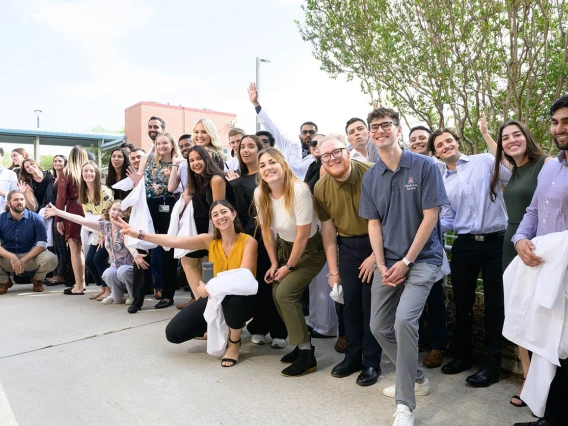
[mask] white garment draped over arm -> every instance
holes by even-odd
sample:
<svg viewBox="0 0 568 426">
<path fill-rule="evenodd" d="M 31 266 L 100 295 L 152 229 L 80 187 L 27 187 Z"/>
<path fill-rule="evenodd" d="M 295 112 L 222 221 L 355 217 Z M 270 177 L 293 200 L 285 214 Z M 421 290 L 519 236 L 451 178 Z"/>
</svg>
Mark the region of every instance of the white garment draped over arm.
<svg viewBox="0 0 568 426">
<path fill-rule="evenodd" d="M 226 295 L 240 295 L 245 296 L 257 294 L 258 288 L 258 283 L 250 270 L 245 268 L 240 268 L 220 273 L 214 278 L 207 283 L 207 290 L 210 295 L 208 299 L 207 305 L 204 313 L 204 317 L 208 325 L 207 330 L 207 352 L 211 355 L 218 357 L 222 356 L 226 349 L 229 329 L 225 321 L 221 304 Z"/>
<path fill-rule="evenodd" d="M 132 207 L 130 215 L 129 224 L 136 229 L 142 230 L 149 233 L 155 233 L 154 227 L 146 200 L 145 185 L 144 179 L 141 179 L 139 183 L 121 203 L 122 210 Z M 125 245 L 130 248 L 138 248 L 144 250 L 149 250 L 157 247 L 156 244 L 151 243 L 127 236 L 125 236 L 124 241 Z M 124 190 L 129 190 L 133 188 L 134 182 L 128 177 L 113 185 L 112 188 Z"/>
<path fill-rule="evenodd" d="M 184 211 L 185 202 L 182 196 L 173 207 L 168 231 L 168 235 L 181 236 L 194 236 L 198 235 L 195 224 L 192 200 L 191 199 Z M 179 259 L 187 254 L 195 251 L 196 250 L 191 250 L 176 248 L 174 250 L 174 258 Z M 163 246 L 164 250 L 169 251 L 170 247 Z M 179 216 L 183 209 L 183 213 L 181 219 Z"/>
</svg>

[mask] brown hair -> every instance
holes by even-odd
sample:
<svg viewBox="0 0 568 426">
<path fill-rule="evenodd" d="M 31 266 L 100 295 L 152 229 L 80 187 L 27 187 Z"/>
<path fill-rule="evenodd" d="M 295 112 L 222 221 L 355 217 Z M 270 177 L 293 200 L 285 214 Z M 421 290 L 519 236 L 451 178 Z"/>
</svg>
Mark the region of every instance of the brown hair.
<svg viewBox="0 0 568 426">
<path fill-rule="evenodd" d="M 13 196 L 14 195 L 18 193 L 22 195 L 24 195 L 20 190 L 16 189 L 11 191 L 6 195 L 6 197 L 7 203 L 5 207 L 5 211 L 7 212 L 10 210 L 9 205 L 8 203 L 10 202 Z M 25 197 L 24 200 L 25 202 Z"/>
<path fill-rule="evenodd" d="M 25 149 L 21 148 L 16 148 L 11 151 L 12 152 L 16 152 L 23 156 L 25 160 L 26 159 L 29 158 L 29 154 L 28 153 Z M 12 162 L 11 167 L 10 165 L 9 169 L 12 170 L 16 167 L 19 167 Z"/>
<path fill-rule="evenodd" d="M 428 139 L 428 148 L 431 152 L 431 153 L 435 155 L 436 154 L 435 149 L 434 143 L 436 138 L 444 133 L 448 133 L 451 134 L 458 144 L 458 148 L 459 147 L 461 146 L 459 137 L 456 132 L 452 129 L 448 127 L 444 127 L 446 128 L 440 128 L 431 133 Z"/>
<path fill-rule="evenodd" d="M 501 125 L 498 132 L 497 145 L 494 168 L 492 174 L 490 184 L 490 197 L 491 201 L 495 202 L 497 195 L 496 188 L 499 183 L 500 166 L 503 161 L 503 156 L 512 166 L 514 171 L 518 168 L 513 158 L 504 152 L 502 144 L 502 133 L 505 128 L 511 126 L 517 126 L 524 136 L 526 140 L 526 151 L 523 157 L 525 159 L 530 163 L 534 163 L 543 155 L 543 151 L 539 145 L 536 142 L 533 135 L 524 123 L 515 120 L 511 120 Z"/>
<path fill-rule="evenodd" d="M 367 124 L 369 127 L 371 122 L 375 119 L 387 117 L 392 119 L 395 126 L 400 126 L 400 117 L 399 113 L 392 109 L 383 107 L 381 107 L 371 111 L 368 115 L 367 120 Z"/>
<path fill-rule="evenodd" d="M 101 196 L 101 192 L 102 188 L 101 183 L 100 173 L 99 169 L 97 165 L 94 161 L 88 161 L 82 165 L 81 170 L 81 179 L 79 188 L 78 203 L 81 204 L 86 204 L 87 202 L 98 203 L 102 202 Z M 85 181 L 82 176 L 83 168 L 88 165 L 93 167 L 95 171 L 95 179 L 94 184 L 95 190 L 94 199 L 89 198 L 87 183 Z"/>
<path fill-rule="evenodd" d="M 255 135 L 243 135 L 243 136 L 236 149 L 237 158 L 239 163 L 239 167 L 241 176 L 245 176 L 249 174 L 249 171 L 247 166 L 242 160 L 240 152 L 241 148 L 241 145 L 246 138 L 252 139 L 255 143 L 257 147 L 259 152 L 264 149 L 264 147 L 260 139 Z"/>
<path fill-rule="evenodd" d="M 220 204 L 228 208 L 232 213 L 236 213 L 236 209 L 231 205 L 231 203 L 224 199 L 220 199 L 213 202 L 210 207 L 209 216 L 210 221 L 211 219 L 211 213 L 214 207 Z M 237 214 L 234 218 L 234 231 L 238 234 L 243 232 L 243 227 L 239 219 Z M 213 234 L 213 238 L 217 240 L 222 239 L 220 231 L 216 227 L 212 227 L 214 228 Z"/>
<path fill-rule="evenodd" d="M 34 165 L 38 168 L 39 171 L 43 173 L 43 169 L 41 167 L 38 162 L 37 163 L 34 159 L 28 158 L 27 158 L 22 161 L 19 177 L 20 180 L 29 184 L 33 183 L 33 176 L 27 172 L 25 168 L 25 164 L 26 162 L 30 163 Z"/>
<path fill-rule="evenodd" d="M 105 220 L 111 222 L 110 214 L 110 210 L 115 203 L 121 203 L 122 201 L 123 200 L 116 199 L 115 201 L 114 199 L 103 214 L 104 221 Z M 131 209 L 130 207 L 124 210 L 120 209 L 123 211 L 123 221 L 128 222 L 130 214 Z"/>
</svg>

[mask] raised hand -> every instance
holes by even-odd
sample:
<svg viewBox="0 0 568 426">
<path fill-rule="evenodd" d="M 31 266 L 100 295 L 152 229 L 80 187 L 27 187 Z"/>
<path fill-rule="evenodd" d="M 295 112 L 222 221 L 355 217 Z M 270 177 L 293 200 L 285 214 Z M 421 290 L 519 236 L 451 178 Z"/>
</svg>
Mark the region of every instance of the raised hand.
<svg viewBox="0 0 568 426">
<path fill-rule="evenodd" d="M 129 166 L 126 171 L 126 175 L 131 178 L 135 185 L 137 185 L 143 177 L 142 173 L 137 172 L 132 166 Z"/>
<path fill-rule="evenodd" d="M 228 170 L 226 176 L 228 181 L 236 179 L 240 177 L 239 174 L 232 170 Z"/>
<path fill-rule="evenodd" d="M 482 114 L 478 124 L 481 134 L 484 135 L 488 134 L 489 132 L 487 120 L 484 112 L 482 112 Z"/>
<path fill-rule="evenodd" d="M 20 192 L 25 193 L 26 193 L 29 187 L 27 183 L 22 181 L 20 181 L 17 183 L 17 187 Z"/>
<path fill-rule="evenodd" d="M 256 86 L 256 83 L 250 83 L 249 85 L 248 92 L 250 103 L 251 101 L 255 107 L 259 105 L 258 100 L 258 94 Z"/>
<path fill-rule="evenodd" d="M 126 222 L 121 218 L 117 217 L 118 218 L 113 219 L 113 223 L 120 227 L 121 228 L 120 233 L 123 235 L 127 235 L 131 237 L 135 238 L 139 235 L 140 231 L 135 229 L 132 227 Z"/>
</svg>

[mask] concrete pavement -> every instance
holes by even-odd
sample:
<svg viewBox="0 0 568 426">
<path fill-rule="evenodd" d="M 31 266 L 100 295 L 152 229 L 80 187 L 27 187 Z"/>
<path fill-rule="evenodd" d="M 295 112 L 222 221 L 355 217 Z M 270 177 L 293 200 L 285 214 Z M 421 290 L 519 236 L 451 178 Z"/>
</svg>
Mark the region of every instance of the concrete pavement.
<svg viewBox="0 0 568 426">
<path fill-rule="evenodd" d="M 284 365 L 278 359 L 292 348 L 276 350 L 267 345 L 259 346 L 250 343 L 250 336 L 245 330 L 239 363 L 231 368 L 221 368 L 220 361 L 205 354 L 206 342 L 197 340 L 177 346 L 166 341 L 164 331 L 166 324 L 178 311 L 173 307 L 157 311 L 152 308 L 156 301 L 148 296 L 143 310 L 136 314 L 127 314 L 125 305 L 103 305 L 84 296 L 67 296 L 62 294 L 63 286 L 46 287 L 44 293 L 31 293 L 31 285 L 14 285 L 0 300 L 0 426 L 127 425 L 392 425 L 395 401 L 382 395 L 383 388 L 394 383 L 394 366 L 383 357 L 381 378 L 376 385 L 364 389 L 355 384 L 356 375 L 341 380 L 330 376 L 331 368 L 343 358 L 333 350 L 334 339 L 314 339 L 319 371 L 300 378 L 286 378 L 279 374 Z M 527 408 L 515 408 L 509 404 L 510 397 L 519 392 L 520 380 L 516 377 L 503 377 L 502 382 L 485 389 L 475 389 L 464 385 L 465 373 L 454 376 L 444 376 L 437 369 L 425 371 L 431 383 L 431 395 L 419 398 L 415 425 L 457 426 L 465 425 L 508 426 L 518 421 L 529 421 L 533 418 Z M 187 301 L 187 294 L 180 290 L 176 295 L 176 303 Z M 91 295 L 97 289 L 89 285 L 87 292 Z"/>
</svg>

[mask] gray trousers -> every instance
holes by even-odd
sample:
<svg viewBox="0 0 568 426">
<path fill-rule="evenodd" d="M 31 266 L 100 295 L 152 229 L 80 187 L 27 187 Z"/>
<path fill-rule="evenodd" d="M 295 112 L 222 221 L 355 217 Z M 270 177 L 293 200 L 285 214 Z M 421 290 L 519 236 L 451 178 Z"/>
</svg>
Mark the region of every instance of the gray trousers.
<svg viewBox="0 0 568 426">
<path fill-rule="evenodd" d="M 418 335 L 419 326 L 418 322 L 431 289 L 436 279 L 440 266 L 420 262 L 415 264 L 404 283 L 394 287 L 383 285 L 381 274 L 375 271 L 371 292 L 371 314 L 370 325 L 371 331 L 387 356 L 396 367 L 395 398 L 396 404 L 405 404 L 413 411 L 416 407 L 416 403 L 414 391 L 415 382 L 424 380 L 424 373 L 418 369 Z"/>
<path fill-rule="evenodd" d="M 35 257 L 26 262 L 24 269 L 26 271 L 35 271 L 34 278 L 39 281 L 43 282 L 47 274 L 52 271 L 57 267 L 58 261 L 57 257 L 48 250 L 44 250 Z M 14 270 L 9 259 L 8 258 L 0 257 L 0 284 L 6 284 L 9 279 L 9 274 L 14 272 Z M 28 253 L 23 253 L 16 255 L 20 259 Z"/>
<path fill-rule="evenodd" d="M 111 289 L 111 294 L 114 301 L 119 301 L 123 299 L 125 291 L 129 294 L 130 297 L 134 297 L 133 286 L 133 265 L 123 265 L 118 268 L 110 267 L 105 270 L 102 277 L 105 282 Z"/>
</svg>

